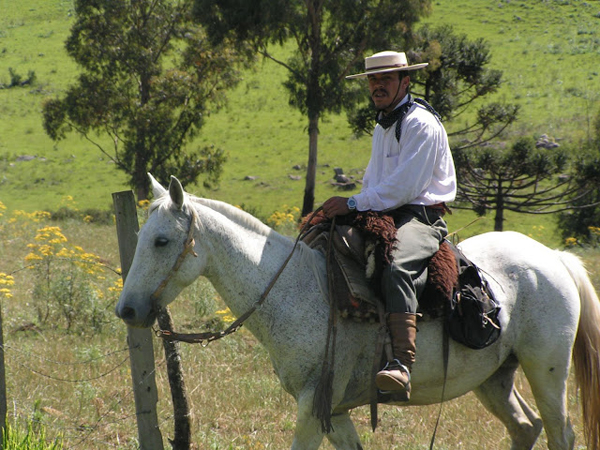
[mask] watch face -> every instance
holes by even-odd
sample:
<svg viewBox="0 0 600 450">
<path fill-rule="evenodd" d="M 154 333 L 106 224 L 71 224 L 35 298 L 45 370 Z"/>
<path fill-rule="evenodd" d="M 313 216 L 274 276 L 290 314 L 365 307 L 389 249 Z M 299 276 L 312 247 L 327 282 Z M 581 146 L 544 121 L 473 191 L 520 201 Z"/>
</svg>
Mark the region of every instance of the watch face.
<svg viewBox="0 0 600 450">
<path fill-rule="evenodd" d="M 348 199 L 347 205 L 349 209 L 354 210 L 356 207 L 356 200 L 352 197 Z"/>
</svg>

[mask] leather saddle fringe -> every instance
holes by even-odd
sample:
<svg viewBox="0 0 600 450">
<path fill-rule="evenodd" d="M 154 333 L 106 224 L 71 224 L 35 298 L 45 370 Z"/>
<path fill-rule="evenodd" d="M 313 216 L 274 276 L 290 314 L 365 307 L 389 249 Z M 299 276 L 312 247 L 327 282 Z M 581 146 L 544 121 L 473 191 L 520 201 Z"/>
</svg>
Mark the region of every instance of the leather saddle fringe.
<svg viewBox="0 0 600 450">
<path fill-rule="evenodd" d="M 333 294 L 333 277 L 328 276 L 329 306 L 328 332 L 325 347 L 325 351 L 320 378 L 314 393 L 313 402 L 313 414 L 321 423 L 321 428 L 323 433 L 330 433 L 332 429 L 331 419 L 332 411 L 333 384 L 334 378 L 335 348 L 337 325 L 336 303 Z M 329 234 L 329 243 L 327 249 L 327 267 L 329 268 L 333 258 L 332 243 L 332 235 L 335 229 L 335 217 L 331 223 Z"/>
</svg>

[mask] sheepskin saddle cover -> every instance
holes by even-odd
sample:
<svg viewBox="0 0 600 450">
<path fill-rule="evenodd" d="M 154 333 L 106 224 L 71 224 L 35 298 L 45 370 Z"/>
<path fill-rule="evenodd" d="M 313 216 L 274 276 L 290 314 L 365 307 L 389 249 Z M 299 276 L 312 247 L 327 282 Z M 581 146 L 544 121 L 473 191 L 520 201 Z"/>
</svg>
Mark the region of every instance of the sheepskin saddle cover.
<svg viewBox="0 0 600 450">
<path fill-rule="evenodd" d="M 312 227 L 301 237 L 303 242 L 327 255 L 331 235 L 332 243 L 328 266 L 328 274 L 337 306 L 343 316 L 359 321 L 375 322 L 379 320 L 376 303 L 380 301 L 381 274 L 385 265 L 391 263 L 391 254 L 396 241 L 396 230 L 393 217 L 370 210 L 337 217 L 334 229 L 331 231 L 331 221 L 320 211 L 311 220 Z M 458 270 L 456 258 L 451 243 L 445 241 L 440 245 L 440 249 L 429 261 L 427 285 L 419 301 L 421 311 L 435 318 L 441 315 L 447 302 L 451 300 L 453 291 L 458 284 Z"/>
</svg>

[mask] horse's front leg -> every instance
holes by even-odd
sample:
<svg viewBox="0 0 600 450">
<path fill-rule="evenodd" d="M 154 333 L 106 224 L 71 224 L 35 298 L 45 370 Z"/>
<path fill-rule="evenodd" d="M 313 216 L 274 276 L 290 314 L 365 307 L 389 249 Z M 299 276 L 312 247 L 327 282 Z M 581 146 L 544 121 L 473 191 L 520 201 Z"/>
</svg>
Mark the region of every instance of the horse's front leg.
<svg viewBox="0 0 600 450">
<path fill-rule="evenodd" d="M 363 449 L 359 438 L 349 413 L 350 412 L 346 412 L 332 416 L 332 433 L 327 434 L 327 438 L 336 450 L 361 450 Z"/>
<path fill-rule="evenodd" d="M 297 416 L 296 425 L 292 450 L 317 450 L 322 442 L 324 434 L 321 431 L 321 425 L 319 420 L 312 415 L 314 391 L 312 389 L 308 389 L 298 396 L 297 405 Z"/>
<path fill-rule="evenodd" d="M 310 390 L 299 397 L 298 404 L 298 411 L 296 427 L 292 450 L 307 450 L 318 449 L 323 439 L 324 435 L 321 430 L 321 423 L 313 414 L 313 403 L 314 391 Z M 361 443 L 353 423 L 348 412 L 344 412 L 335 414 L 331 416 L 332 432 L 326 435 L 331 444 L 338 450 L 362 450 Z"/>
</svg>

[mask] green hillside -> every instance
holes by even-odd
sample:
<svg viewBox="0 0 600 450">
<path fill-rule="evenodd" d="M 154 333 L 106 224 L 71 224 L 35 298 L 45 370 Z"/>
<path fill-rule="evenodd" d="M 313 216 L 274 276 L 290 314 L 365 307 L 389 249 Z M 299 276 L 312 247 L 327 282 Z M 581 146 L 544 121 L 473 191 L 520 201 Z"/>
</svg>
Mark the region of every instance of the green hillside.
<svg viewBox="0 0 600 450">
<path fill-rule="evenodd" d="M 64 0 L 22 0 L 3 2 L 0 18 L 0 84 L 7 85 L 12 81 L 9 68 L 24 78 L 34 70 L 37 80 L 34 85 L 0 90 L 0 200 L 11 209 L 56 209 L 70 195 L 79 207 L 109 208 L 112 192 L 125 189 L 124 176 L 90 143 L 73 134 L 59 143 L 52 142 L 43 131 L 40 112 L 42 100 L 50 96 L 57 96 L 74 78 L 77 68 L 62 49 L 72 20 L 72 3 Z M 433 15 L 423 22 L 433 25 L 449 24 L 472 39 L 483 38 L 491 44 L 492 66 L 503 71 L 505 83 L 496 97 L 521 104 L 521 119 L 512 132 L 537 136 L 545 133 L 561 142 L 578 143 L 590 137 L 590 123 L 600 109 L 599 57 L 600 53 L 600 1 L 526 0 L 441 0 L 434 3 Z M 225 150 L 229 157 L 219 189 L 209 192 L 198 186 L 187 186 L 191 192 L 245 206 L 265 216 L 286 206 L 301 206 L 304 187 L 303 173 L 308 151 L 307 120 L 288 106 L 287 95 L 280 83 L 286 76 L 284 69 L 269 61 L 263 61 L 253 70 L 249 70 L 243 82 L 231 93 L 229 106 L 208 119 L 197 145 L 213 144 Z M 354 139 L 343 116 L 326 116 L 320 126 L 319 163 L 316 198 L 319 203 L 337 191 L 330 184 L 334 167 L 342 167 L 346 173 L 358 177 L 368 161 L 370 142 L 368 138 Z M 479 231 L 492 228 L 489 220 L 472 230 Z M 533 219 L 520 216 L 510 220 L 519 223 Z"/>
</svg>

